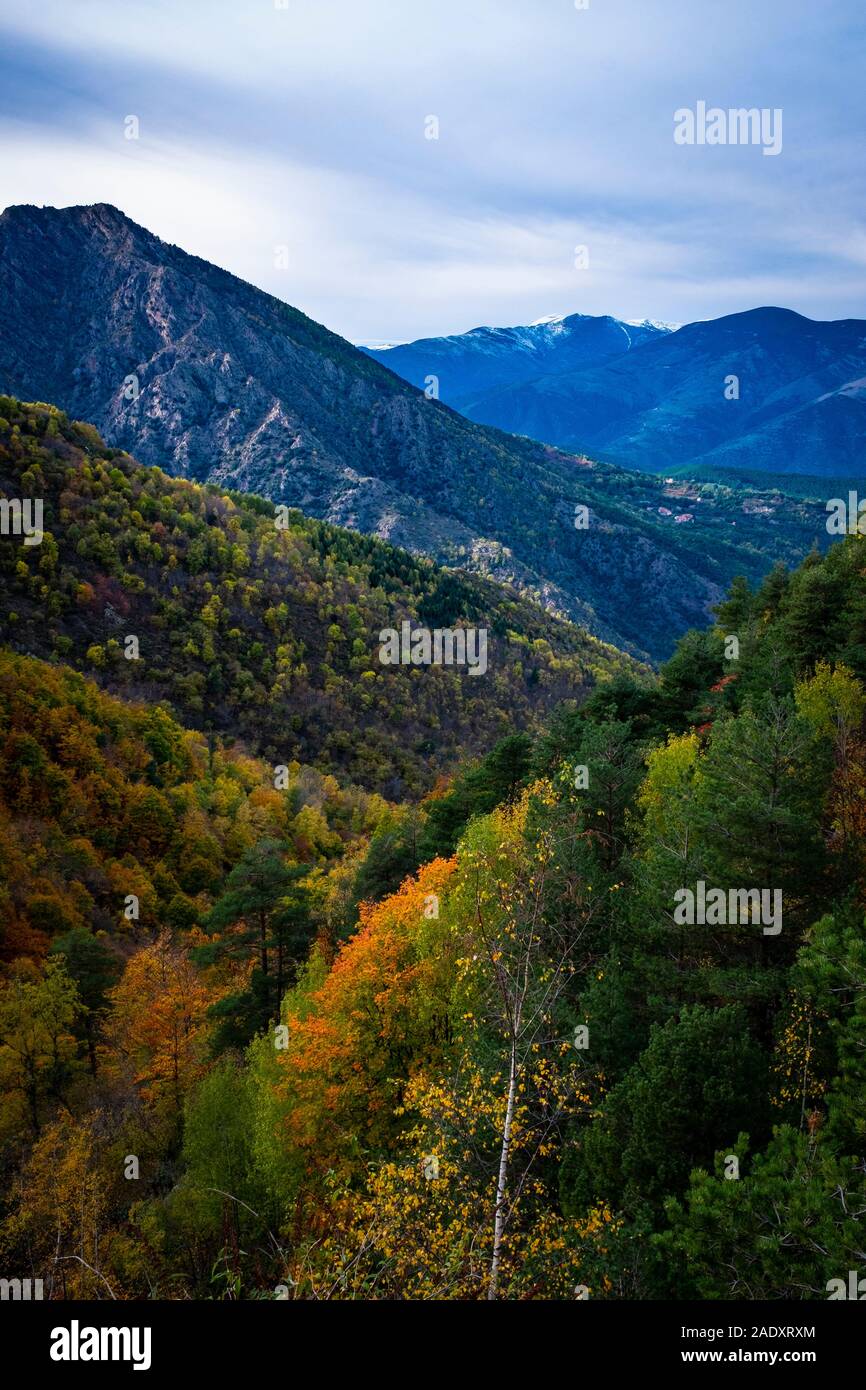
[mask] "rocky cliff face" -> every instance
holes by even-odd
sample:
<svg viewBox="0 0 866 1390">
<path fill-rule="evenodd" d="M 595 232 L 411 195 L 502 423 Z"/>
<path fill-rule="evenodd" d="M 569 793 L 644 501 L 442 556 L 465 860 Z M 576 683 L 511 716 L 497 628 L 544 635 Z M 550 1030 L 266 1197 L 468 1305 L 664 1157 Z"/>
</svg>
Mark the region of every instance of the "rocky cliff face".
<svg viewBox="0 0 866 1390">
<path fill-rule="evenodd" d="M 109 442 L 175 474 L 261 494 L 320 518 L 371 533 L 435 559 L 509 580 L 626 649 L 661 656 L 683 629 L 703 622 L 737 564 L 711 559 L 681 537 L 642 521 L 615 499 L 622 478 L 572 455 L 473 423 L 410 386 L 377 362 L 291 307 L 149 233 L 111 206 L 60 208 L 12 207 L 0 217 L 0 389 L 23 398 L 56 402 L 72 416 L 94 422 Z M 589 530 L 575 531 L 573 510 L 580 503 L 590 505 Z"/>
</svg>

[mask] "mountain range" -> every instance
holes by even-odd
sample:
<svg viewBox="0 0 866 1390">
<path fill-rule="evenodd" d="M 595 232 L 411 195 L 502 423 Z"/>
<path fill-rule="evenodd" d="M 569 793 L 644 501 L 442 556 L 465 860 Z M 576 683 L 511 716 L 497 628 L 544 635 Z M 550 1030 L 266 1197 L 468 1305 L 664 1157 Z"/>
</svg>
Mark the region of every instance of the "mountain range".
<svg viewBox="0 0 866 1390">
<path fill-rule="evenodd" d="M 525 328 L 476 328 L 464 334 L 366 350 L 417 386 L 435 374 L 442 397 L 472 420 L 615 461 L 628 468 L 717 477 L 731 470 L 755 474 L 851 477 L 861 474 L 866 443 L 866 322 L 854 319 L 818 323 L 785 308 L 765 307 L 679 327 L 646 323 L 634 326 L 613 318 L 569 315 Z"/>
<path fill-rule="evenodd" d="M 96 426 L 108 443 L 178 476 L 259 495 L 328 522 L 362 531 L 434 560 L 506 582 L 609 642 L 640 656 L 664 657 L 681 631 L 702 624 L 735 573 L 758 579 L 775 559 L 795 561 L 826 534 L 819 504 L 709 486 L 694 491 L 477 423 L 411 385 L 370 356 L 284 302 L 161 240 L 107 203 L 61 209 L 25 205 L 8 208 L 0 217 L 0 389 L 20 399 L 44 401 Z M 643 325 L 629 329 L 636 344 L 592 372 L 612 371 L 683 342 L 690 331 Z M 625 339 L 614 320 L 585 327 L 585 343 Z M 547 358 L 560 352 L 555 325 L 538 326 Z M 574 526 L 579 507 L 588 508 L 586 530 Z M 577 379 L 582 373 L 564 373 L 556 382 Z"/>
<path fill-rule="evenodd" d="M 479 327 L 462 334 L 429 338 L 401 344 L 362 345 L 362 349 L 420 389 L 428 389 L 430 376 L 436 376 L 439 399 L 471 416 L 474 401 L 513 383 L 523 385 L 538 378 L 575 371 L 623 356 L 629 351 L 670 333 L 672 326 L 647 322 L 632 325 L 609 316 L 557 315 L 553 314 L 524 327 Z"/>
</svg>

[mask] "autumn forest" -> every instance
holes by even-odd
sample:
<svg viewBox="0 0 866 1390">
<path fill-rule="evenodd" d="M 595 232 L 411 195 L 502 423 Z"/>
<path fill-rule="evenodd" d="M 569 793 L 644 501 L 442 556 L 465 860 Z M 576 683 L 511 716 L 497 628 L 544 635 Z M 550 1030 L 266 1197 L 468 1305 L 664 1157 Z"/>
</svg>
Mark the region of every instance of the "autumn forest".
<svg viewBox="0 0 866 1390">
<path fill-rule="evenodd" d="M 657 672 L 503 586 L 291 511 L 281 524 L 273 503 L 146 468 L 52 406 L 0 397 L 0 495 L 45 498 L 42 544 L 0 536 L 0 1267 L 43 1283 L 45 1299 L 190 1300 L 820 1299 L 862 1259 L 866 1059 L 866 541 L 857 534 L 755 584 L 736 579 L 706 628 L 689 630 Z M 491 661 L 483 680 L 448 666 L 380 665 L 378 632 L 403 621 L 490 630 Z M 779 920 L 751 911 L 750 890 L 779 894 Z M 701 911 L 689 919 L 684 886 L 700 891 Z M 709 903 L 747 891 L 727 916 Z"/>
</svg>

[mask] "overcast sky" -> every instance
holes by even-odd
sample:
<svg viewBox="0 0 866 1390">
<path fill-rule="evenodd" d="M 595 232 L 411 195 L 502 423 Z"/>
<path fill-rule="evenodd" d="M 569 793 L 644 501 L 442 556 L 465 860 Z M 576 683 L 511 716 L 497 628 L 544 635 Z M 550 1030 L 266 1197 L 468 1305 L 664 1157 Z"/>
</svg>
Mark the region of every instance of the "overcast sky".
<svg viewBox="0 0 866 1390">
<path fill-rule="evenodd" d="M 571 0 L 286 0 L 154 0 L 0 0 L 0 195 L 3 203 L 71 204 L 110 201 L 157 234 L 269 290 L 352 340 L 399 340 L 574 311 L 683 322 L 773 302 L 817 318 L 866 317 L 866 2 L 856 0 L 591 0 L 584 11 Z M 783 150 L 773 158 L 756 146 L 682 146 L 673 141 L 675 110 L 702 102 L 719 107 L 782 108 Z M 138 117 L 139 139 L 125 139 L 125 117 Z M 575 267 L 575 246 L 588 247 L 588 268 Z M 277 246 L 288 247 L 286 269 L 274 264 Z M 425 139 L 431 115 L 438 119 L 439 139 Z"/>
</svg>

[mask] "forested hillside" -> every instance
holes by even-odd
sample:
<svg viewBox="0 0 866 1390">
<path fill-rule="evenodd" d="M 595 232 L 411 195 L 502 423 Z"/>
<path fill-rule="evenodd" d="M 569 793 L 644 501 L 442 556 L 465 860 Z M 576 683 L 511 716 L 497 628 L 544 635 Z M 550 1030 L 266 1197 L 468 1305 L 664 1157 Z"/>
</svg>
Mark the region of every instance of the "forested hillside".
<svg viewBox="0 0 866 1390">
<path fill-rule="evenodd" d="M 538 432 L 535 419 L 514 424 L 523 437 L 474 423 L 439 400 L 435 364 L 422 392 L 289 304 L 158 238 L 109 204 L 59 208 L 15 205 L 0 213 L 0 390 L 22 399 L 50 401 L 98 427 L 106 441 L 169 473 L 269 498 L 327 522 L 371 535 L 451 567 L 503 581 L 642 659 L 668 657 L 679 634 L 706 621 L 731 579 L 742 572 L 756 582 L 776 559 L 796 564 L 814 543 L 826 544 L 822 487 L 807 501 L 789 501 L 773 483 L 760 489 L 681 485 L 678 505 L 663 479 L 682 459 L 658 441 L 653 460 L 624 457 L 629 467 L 657 467 L 661 477 L 642 476 L 585 455 L 605 445 L 594 432 L 564 451 L 562 433 Z M 741 420 L 759 363 L 743 377 L 743 404 L 724 401 L 722 363 L 708 367 L 701 352 L 698 365 L 678 357 L 659 375 L 688 395 L 677 433 Z M 624 393 L 616 383 L 596 393 L 621 411 L 641 389 L 639 380 Z M 676 333 L 627 353 L 625 363 L 679 338 Z M 772 364 L 781 358 L 777 334 L 761 357 Z M 574 526 L 577 507 L 590 509 L 586 530 Z"/>
<path fill-rule="evenodd" d="M 333 777 L 293 762 L 276 777 L 270 765 L 179 726 L 163 706 L 121 703 L 69 668 L 0 651 L 0 780 L 2 788 L 0 955 L 7 963 L 23 953 L 44 954 L 58 934 L 80 933 L 89 938 L 105 937 L 118 952 L 126 955 L 160 929 L 186 929 L 200 920 L 228 872 L 256 845 L 278 838 L 295 864 L 327 868 L 381 824 L 392 809 L 379 795 L 341 788 Z M 134 911 L 127 905 L 127 895 L 135 895 Z"/>
<path fill-rule="evenodd" d="M 239 738 L 277 765 L 297 758 L 396 796 L 428 787 L 467 750 L 482 751 L 511 729 L 530 725 L 559 699 L 584 693 L 599 679 L 633 667 L 629 658 L 491 581 L 447 571 L 381 542 L 289 512 L 281 529 L 273 503 L 175 479 L 104 446 L 96 431 L 47 405 L 26 405 L 0 396 L 0 491 L 7 497 L 43 498 L 45 540 L 29 547 L 16 535 L 0 535 L 0 641 L 27 653 L 69 661 L 117 694 L 168 702 L 188 724 Z M 455 666 L 385 666 L 380 661 L 380 632 L 405 620 L 432 627 L 481 627 L 489 630 L 487 671 L 475 676 Z M 129 656 L 128 637 L 136 638 L 138 656 Z"/>
<path fill-rule="evenodd" d="M 736 582 L 710 630 L 688 633 L 658 677 L 624 671 L 580 702 L 565 700 L 539 732 L 509 735 L 420 804 L 387 805 L 295 765 L 279 790 L 269 767 L 181 728 L 165 710 L 120 702 L 69 670 L 7 655 L 0 669 L 0 756 L 3 768 L 4 976 L 0 999 L 0 1101 L 8 1193 L 0 1222 L 5 1264 L 45 1279 L 51 1297 L 483 1299 L 601 1298 L 820 1299 L 862 1259 L 864 1096 L 866 712 L 866 540 L 852 537 L 792 574 L 776 569 L 757 590 Z M 690 920 L 681 909 L 688 892 L 707 906 Z M 129 893 L 139 901 L 139 919 L 125 916 Z"/>
</svg>

